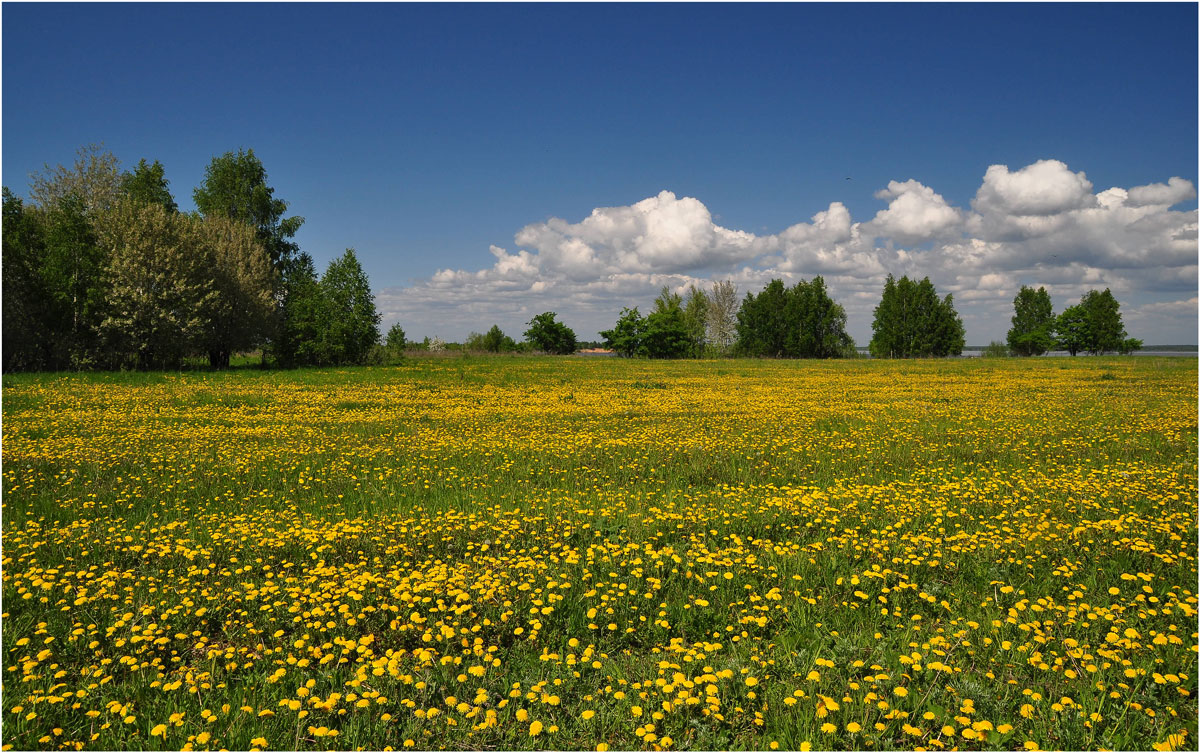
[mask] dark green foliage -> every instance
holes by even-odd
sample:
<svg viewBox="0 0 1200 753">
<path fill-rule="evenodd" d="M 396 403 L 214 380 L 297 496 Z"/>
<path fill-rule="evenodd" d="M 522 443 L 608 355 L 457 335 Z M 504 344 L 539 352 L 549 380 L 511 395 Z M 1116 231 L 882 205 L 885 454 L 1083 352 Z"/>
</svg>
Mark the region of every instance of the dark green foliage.
<svg viewBox="0 0 1200 753">
<path fill-rule="evenodd" d="M 876 358 L 937 357 L 960 355 L 965 344 L 965 335 L 963 325 L 954 308 L 951 294 L 940 300 L 928 277 L 916 283 L 905 276 L 898 281 L 890 274 L 885 283 L 882 299 L 875 311 L 870 352 Z"/>
<path fill-rule="evenodd" d="M 1087 322 L 1088 337 L 1086 348 L 1089 353 L 1096 355 L 1120 350 L 1126 337 L 1126 333 L 1119 310 L 1119 304 L 1108 288 L 1101 292 L 1093 290 L 1083 296 L 1080 305 L 1083 309 Z"/>
<path fill-rule="evenodd" d="M 529 327 L 524 334 L 525 338 L 533 347 L 546 353 L 563 355 L 573 353 L 576 348 L 576 337 L 574 331 L 561 322 L 556 321 L 554 312 L 545 312 L 534 317 L 529 323 Z"/>
<path fill-rule="evenodd" d="M 1023 285 L 1014 300 L 1014 314 L 1012 318 L 1012 328 L 1008 331 L 1007 342 L 1014 355 L 1027 356 L 1043 355 L 1054 346 L 1055 319 L 1049 294 L 1043 286 L 1035 290 Z"/>
<path fill-rule="evenodd" d="M 320 334 L 323 330 L 326 311 L 313 260 L 309 254 L 302 252 L 286 263 L 282 284 L 282 312 L 279 336 L 273 344 L 274 356 L 281 365 L 290 366 L 320 363 L 322 358 L 320 343 Z"/>
<path fill-rule="evenodd" d="M 332 261 L 320 281 L 321 294 L 326 311 L 320 337 L 323 361 L 335 365 L 364 363 L 371 349 L 379 340 L 378 328 L 380 317 L 376 309 L 368 279 L 359 262 L 353 249 L 347 249 L 343 256 Z"/>
<path fill-rule="evenodd" d="M 646 323 L 635 306 L 633 309 L 623 308 L 614 329 L 599 332 L 604 339 L 605 347 L 610 348 L 620 356 L 629 357 L 645 355 L 645 351 L 643 345 Z"/>
<path fill-rule="evenodd" d="M 646 356 L 653 358 L 681 358 L 695 355 L 698 344 L 684 308 L 681 296 L 664 287 L 655 303 L 655 309 L 645 319 L 641 345 Z"/>
<path fill-rule="evenodd" d="M 203 181 L 192 193 L 200 214 L 225 216 L 251 225 L 269 254 L 274 269 L 283 271 L 287 261 L 299 248 L 290 240 L 305 220 L 301 217 L 282 217 L 289 204 L 274 197 L 274 189 L 267 185 L 267 176 L 264 166 L 251 149 L 225 153 L 220 157 L 215 157 L 206 169 Z"/>
<path fill-rule="evenodd" d="M 1066 350 L 1074 357 L 1079 351 L 1087 349 L 1091 338 L 1089 325 L 1085 310 L 1079 304 L 1069 307 L 1058 316 L 1055 327 L 1057 334 L 1057 344 L 1060 349 Z"/>
<path fill-rule="evenodd" d="M 504 334 L 498 325 L 494 325 L 486 334 L 482 336 L 482 349 L 488 352 L 494 353 L 509 352 L 516 350 L 517 345 L 513 339 Z"/>
<path fill-rule="evenodd" d="M 41 273 L 45 252 L 45 229 L 35 211 L 28 208 L 5 187 L 3 191 L 3 221 L 2 282 L 3 364 L 4 371 L 44 369 L 52 367 L 51 339 L 46 320 L 48 297 L 46 285 Z"/>
<path fill-rule="evenodd" d="M 386 339 L 386 343 L 387 347 L 395 349 L 403 349 L 406 344 L 406 334 L 400 324 L 398 323 L 392 325 L 387 334 Z"/>
<path fill-rule="evenodd" d="M 1143 345 L 1143 341 L 1136 338 L 1125 338 L 1121 343 L 1118 352 L 1122 355 L 1129 355 L 1138 350 L 1142 349 Z"/>
<path fill-rule="evenodd" d="M 379 341 L 377 314 L 368 281 L 352 251 L 332 263 L 321 280 L 291 240 L 304 219 L 284 216 L 288 204 L 274 197 L 263 167 L 251 149 L 214 158 L 194 194 L 199 214 L 181 215 L 170 191 L 162 163 L 140 160 L 131 172 L 121 173 L 116 157 L 96 146 L 82 148 L 73 166 L 51 168 L 31 177 L 32 208 L 4 189 L 3 278 L 3 367 L 4 371 L 123 367 L 151 368 L 176 367 L 195 355 L 207 355 L 214 368 L 227 367 L 234 353 L 263 345 L 282 364 L 363 363 Z"/>
<path fill-rule="evenodd" d="M 124 195 L 135 202 L 160 204 L 169 212 L 178 212 L 177 204 L 169 190 L 164 168 L 158 160 L 148 166 L 146 159 L 140 159 L 134 171 L 121 174 L 121 190 Z"/>
<path fill-rule="evenodd" d="M 1010 350 L 1009 346 L 1002 342 L 998 341 L 993 341 L 983 349 L 981 356 L 987 358 L 1003 358 L 1010 356 Z"/>
<path fill-rule="evenodd" d="M 689 355 L 696 357 L 702 357 L 705 353 L 706 337 L 712 304 L 708 295 L 702 290 L 690 286 L 687 298 L 683 308 L 686 327 L 692 351 Z"/>
<path fill-rule="evenodd" d="M 737 314 L 737 349 L 744 354 L 754 356 L 780 357 L 784 352 L 786 335 L 788 328 L 788 292 L 781 280 L 775 278 L 757 295 L 748 292 Z"/>
<path fill-rule="evenodd" d="M 829 297 L 822 277 L 817 276 L 811 282 L 802 280 L 787 289 L 781 280 L 774 279 L 757 295 L 747 294 L 737 315 L 738 350 L 746 355 L 791 358 L 830 358 L 846 356 L 854 347 L 853 341 L 846 331 L 846 318 L 843 308 Z"/>
<path fill-rule="evenodd" d="M 62 197 L 45 215 L 45 251 L 40 270 L 47 296 L 44 319 L 48 336 L 53 339 L 49 368 L 85 368 L 97 364 L 100 349 L 96 334 L 105 298 L 102 277 L 108 256 L 99 243 L 94 225 L 86 213 L 83 200 L 72 193 Z"/>
<path fill-rule="evenodd" d="M 1111 352 L 1130 353 L 1142 347 L 1141 340 L 1127 338 L 1119 309 L 1119 304 L 1108 288 L 1103 291 L 1089 290 L 1077 305 L 1069 307 L 1057 318 L 1058 347 L 1067 350 L 1073 356 L 1082 351 L 1095 355 Z"/>
</svg>

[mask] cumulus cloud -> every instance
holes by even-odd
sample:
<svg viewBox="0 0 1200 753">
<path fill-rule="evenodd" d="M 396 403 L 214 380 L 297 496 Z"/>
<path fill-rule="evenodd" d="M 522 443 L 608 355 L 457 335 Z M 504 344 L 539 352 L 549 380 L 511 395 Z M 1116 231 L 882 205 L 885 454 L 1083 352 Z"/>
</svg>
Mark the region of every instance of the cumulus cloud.
<svg viewBox="0 0 1200 753">
<path fill-rule="evenodd" d="M 855 222 L 846 206 L 839 202 L 774 234 L 758 234 L 719 226 L 702 200 L 665 191 L 626 206 L 596 208 L 577 222 L 556 218 L 522 227 L 514 236 L 515 251 L 491 245 L 492 265 L 473 270 L 446 269 L 409 287 L 384 289 L 378 296 L 385 323 L 400 319 L 409 331 L 457 338 L 496 322 L 516 336 L 534 314 L 554 309 L 586 339 L 612 324 L 622 306 L 647 305 L 664 285 L 679 291 L 731 278 L 744 293 L 757 290 L 774 276 L 790 281 L 822 274 L 832 294 L 846 307 L 851 331 L 864 344 L 885 275 L 929 276 L 940 291 L 954 293 L 971 343 L 1003 338 L 1015 293 L 1022 284 L 1046 285 L 1059 311 L 1089 289 L 1109 287 L 1130 310 L 1129 324 L 1142 322 L 1181 341 L 1195 341 L 1195 293 L 1197 282 L 1197 211 L 1170 209 L 1197 196 L 1192 182 L 1180 178 L 1131 188 L 1111 187 L 1097 193 L 1085 174 L 1057 160 L 1043 160 L 1015 170 L 1001 164 L 988 167 L 968 210 L 954 206 L 932 188 L 915 180 L 891 181 L 874 196 L 888 204 L 867 221 Z M 1154 333 L 1131 329 L 1131 334 L 1154 341 Z"/>
<path fill-rule="evenodd" d="M 1168 207 L 1184 201 L 1196 198 L 1196 191 L 1191 182 L 1178 177 L 1171 177 L 1167 184 L 1157 183 L 1135 187 L 1129 190 L 1127 203 L 1131 206 L 1159 206 Z"/>
<path fill-rule="evenodd" d="M 942 196 L 916 180 L 909 180 L 904 182 L 890 181 L 887 188 L 876 193 L 875 198 L 891 200 L 888 207 L 878 212 L 869 228 L 878 235 L 891 237 L 897 243 L 911 245 L 946 236 L 948 232 L 956 230 L 962 221 L 962 210 L 951 207 Z"/>
<path fill-rule="evenodd" d="M 1091 192 L 1092 186 L 1083 172 L 1074 173 L 1063 163 L 1057 160 L 1042 160 L 1011 173 L 1006 165 L 992 165 L 987 170 L 974 202 L 975 210 L 981 213 L 995 212 L 1019 216 L 1049 216 L 1092 205 L 1097 201 Z"/>
</svg>

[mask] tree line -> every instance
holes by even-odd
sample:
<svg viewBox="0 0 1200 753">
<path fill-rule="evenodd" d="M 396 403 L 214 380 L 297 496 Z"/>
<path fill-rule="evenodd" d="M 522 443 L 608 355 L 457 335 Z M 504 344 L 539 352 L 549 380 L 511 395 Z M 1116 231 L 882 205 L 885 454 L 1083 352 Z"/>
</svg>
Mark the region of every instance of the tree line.
<svg viewBox="0 0 1200 753">
<path fill-rule="evenodd" d="M 1036 290 L 1023 285 L 1014 300 L 1014 312 L 1007 338 L 1007 346 L 1013 354 L 1021 356 L 1041 355 L 1055 348 L 1067 351 L 1073 356 L 1080 352 L 1099 355 L 1109 352 L 1128 354 L 1140 349 L 1143 345 L 1141 340 L 1127 336 L 1119 309 L 1119 303 L 1108 288 L 1103 291 L 1091 290 L 1083 295 L 1079 304 L 1068 307 L 1055 317 L 1049 293 L 1042 286 Z"/>
<path fill-rule="evenodd" d="M 857 356 L 856 344 L 846 330 L 846 313 L 829 295 L 822 276 L 788 286 L 774 278 L 759 293 L 748 293 L 738 305 L 736 288 L 730 281 L 717 282 L 709 292 L 690 286 L 685 296 L 664 287 L 645 317 L 636 308 L 623 308 L 613 328 L 600 333 L 606 347 L 625 357 L 673 358 L 731 356 L 786 358 L 835 358 Z M 1013 327 L 1008 336 L 1008 346 L 1000 345 L 1005 354 L 1040 355 L 1056 347 L 1075 354 L 1129 353 L 1142 347 L 1141 341 L 1126 336 L 1116 300 L 1110 290 L 1086 292 L 1080 303 L 1055 316 L 1046 289 L 1023 286 L 1014 301 Z M 869 351 L 874 358 L 948 357 L 961 355 L 965 346 L 965 329 L 950 294 L 940 298 L 929 277 L 919 280 L 889 275 L 884 283 L 880 303 L 875 307 Z"/>
<path fill-rule="evenodd" d="M 671 358 L 711 356 L 738 356 L 784 358 L 836 358 L 857 356 L 856 343 L 846 330 L 846 310 L 831 298 L 821 275 L 810 280 L 802 279 L 788 288 L 781 279 L 772 279 L 759 293 L 749 293 L 738 304 L 736 287 L 730 281 L 717 282 L 709 293 L 691 286 L 685 297 L 664 287 L 651 313 L 643 317 L 636 307 L 623 309 L 614 327 L 601 333 L 606 345 L 620 355 Z M 877 357 L 900 357 L 959 354 L 962 350 L 963 330 L 950 298 L 938 299 L 928 278 L 917 284 L 903 277 L 899 283 L 889 276 L 881 305 L 877 310 L 870 350 Z"/>
<path fill-rule="evenodd" d="M 143 160 L 124 173 L 113 154 L 92 145 L 79 150 L 74 165 L 49 168 L 31 177 L 28 200 L 3 189 L 3 370 L 176 368 L 189 358 L 204 357 L 213 368 L 228 367 L 232 354 L 256 350 L 279 366 L 362 364 L 415 346 L 435 351 L 446 347 L 439 339 L 409 344 L 399 323 L 391 328 L 381 348 L 378 315 L 368 280 L 352 248 L 330 262 L 322 275 L 293 239 L 305 218 L 287 215 L 288 203 L 275 196 L 262 163 L 250 149 L 214 156 L 193 194 L 196 212 L 180 212 L 161 163 Z M 858 355 L 846 326 L 846 315 L 819 276 L 787 286 L 778 278 L 739 301 L 736 285 L 724 280 L 705 290 L 692 286 L 682 294 L 664 287 L 645 316 L 635 307 L 622 309 L 613 327 L 600 333 L 604 346 L 625 357 L 684 358 L 731 356 L 786 358 L 837 358 Z M 1125 333 L 1116 299 L 1108 289 L 1089 293 L 1055 317 L 1048 292 L 1023 286 L 1016 298 L 1006 349 L 1016 355 L 1040 355 L 1056 347 L 1075 353 L 1133 352 L 1143 344 Z M 940 298 L 930 280 L 888 276 L 874 314 L 869 352 L 878 359 L 961 355 L 965 330 L 950 295 Z M 549 311 L 532 318 L 520 344 L 496 327 L 467 337 L 466 349 L 496 353 L 515 352 L 574 353 L 580 345 L 574 332 Z"/>
<path fill-rule="evenodd" d="M 205 357 L 214 368 L 228 367 L 233 353 L 259 350 L 278 365 L 329 365 L 364 362 L 379 341 L 379 318 L 367 278 L 353 250 L 349 249 L 318 277 L 312 260 L 293 240 L 304 218 L 285 215 L 289 204 L 273 195 L 264 166 L 251 149 L 214 156 L 193 196 L 196 212 L 180 213 L 161 163 L 142 161 L 125 173 L 113 154 L 93 145 L 79 150 L 74 165 L 52 167 L 32 176 L 27 201 L 3 188 L 3 370 L 175 368 L 191 357 Z"/>
</svg>

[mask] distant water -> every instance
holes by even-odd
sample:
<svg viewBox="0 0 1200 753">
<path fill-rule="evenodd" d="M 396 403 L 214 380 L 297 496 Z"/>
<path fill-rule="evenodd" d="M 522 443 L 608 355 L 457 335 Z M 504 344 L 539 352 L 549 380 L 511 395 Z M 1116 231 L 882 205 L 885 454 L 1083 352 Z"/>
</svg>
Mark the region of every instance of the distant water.
<svg viewBox="0 0 1200 753">
<path fill-rule="evenodd" d="M 1196 358 L 1200 355 L 1200 351 L 1194 350 L 1140 350 L 1130 354 L 1134 356 L 1181 357 Z M 983 356 L 983 350 L 964 350 L 959 358 L 977 358 Z M 1063 350 L 1047 352 L 1043 357 L 1070 357 L 1070 352 Z M 859 348 L 860 356 L 871 357 L 867 349 Z M 1084 354 L 1080 354 L 1076 357 L 1083 358 L 1088 357 Z"/>
</svg>

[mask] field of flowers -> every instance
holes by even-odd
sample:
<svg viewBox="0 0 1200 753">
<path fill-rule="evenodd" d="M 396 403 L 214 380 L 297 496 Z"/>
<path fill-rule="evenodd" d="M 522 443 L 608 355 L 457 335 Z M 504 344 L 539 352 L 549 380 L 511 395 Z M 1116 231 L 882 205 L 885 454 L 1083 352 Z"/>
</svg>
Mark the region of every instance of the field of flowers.
<svg viewBox="0 0 1200 753">
<path fill-rule="evenodd" d="M 1197 361 L 1148 357 L 930 362 L 640 362 L 569 358 L 425 359 L 394 368 L 313 371 L 5 377 L 3 393 L 3 748 L 8 749 L 734 749 L 1195 749 L 1197 742 Z"/>
</svg>

